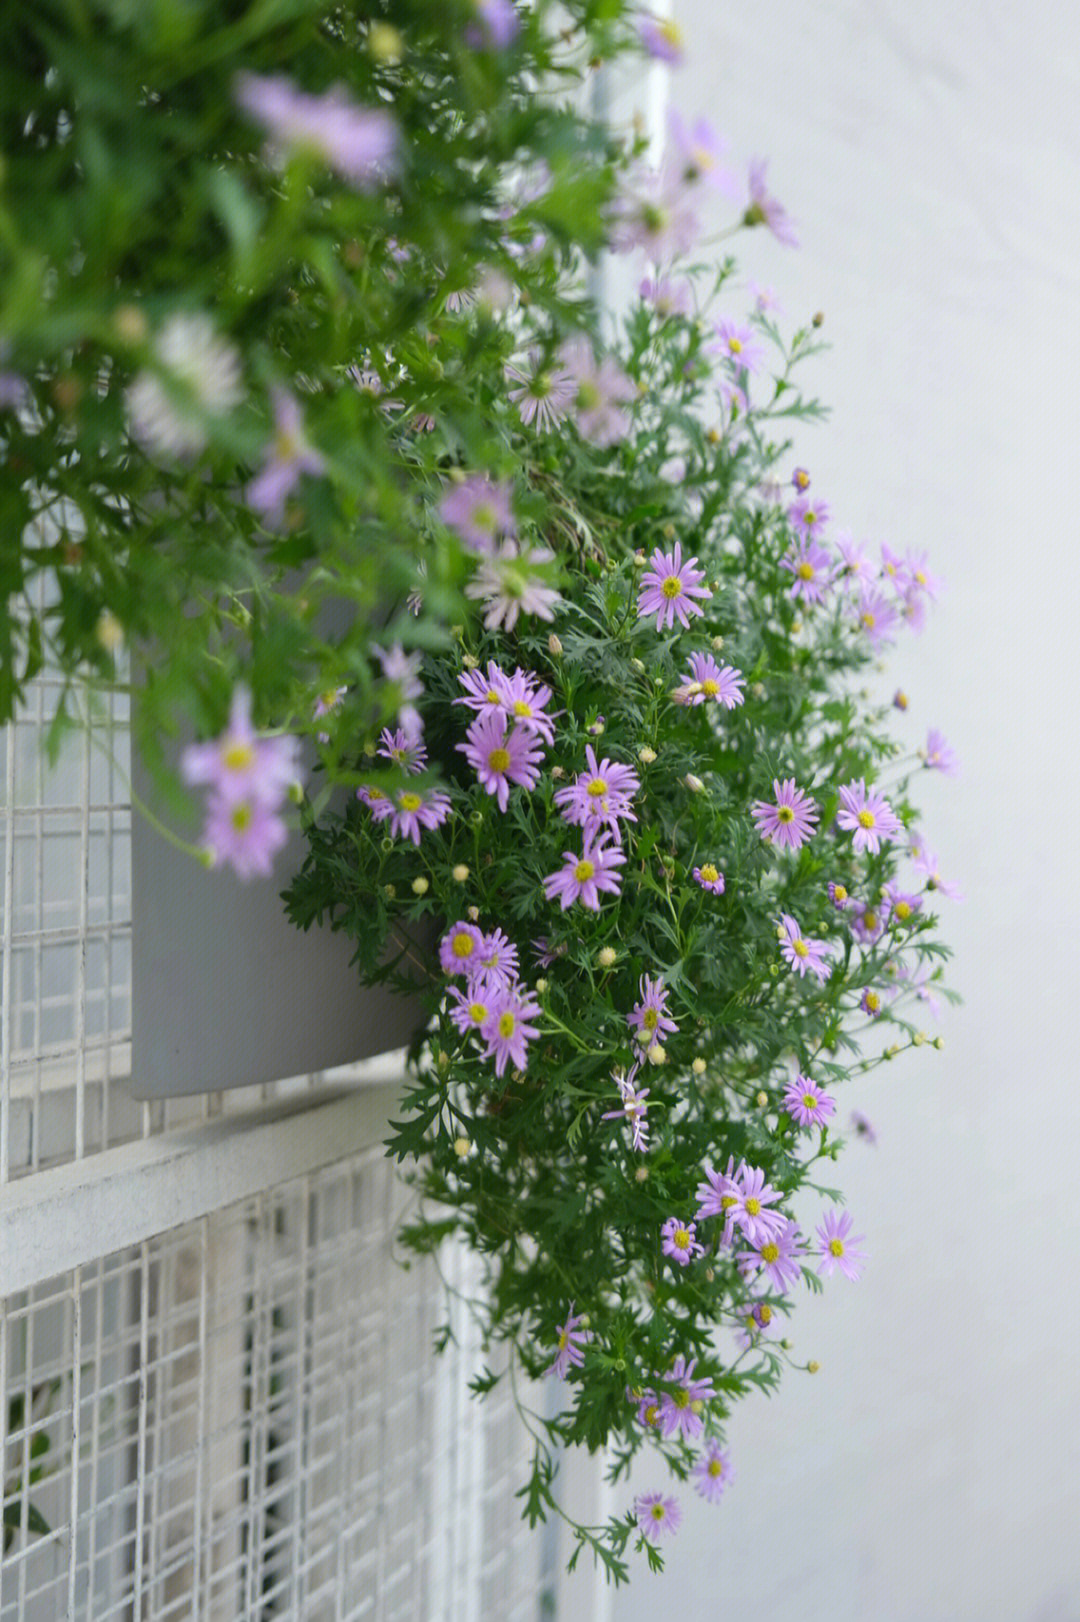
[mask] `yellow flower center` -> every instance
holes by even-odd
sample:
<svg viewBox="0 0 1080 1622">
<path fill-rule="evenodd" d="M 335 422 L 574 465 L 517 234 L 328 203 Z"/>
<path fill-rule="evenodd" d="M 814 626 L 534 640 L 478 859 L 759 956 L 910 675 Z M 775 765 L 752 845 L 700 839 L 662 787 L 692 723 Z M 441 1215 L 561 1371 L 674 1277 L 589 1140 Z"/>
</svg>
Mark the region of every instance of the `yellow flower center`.
<svg viewBox="0 0 1080 1622">
<path fill-rule="evenodd" d="M 829 1251 L 832 1256 L 839 1258 L 844 1254 L 845 1247 L 843 1241 L 838 1238 L 834 1238 L 829 1241 Z"/>
<path fill-rule="evenodd" d="M 865 1005 L 868 1012 L 875 1013 L 880 1007 L 880 998 L 876 992 L 868 991 L 865 998 Z"/>
<path fill-rule="evenodd" d="M 733 336 L 729 338 L 729 350 L 734 356 L 742 353 L 743 345 L 738 337 Z"/>
<path fill-rule="evenodd" d="M 679 26 L 672 20 L 665 20 L 658 25 L 658 32 L 665 41 L 675 47 L 681 47 L 683 40 L 683 33 Z"/>
<path fill-rule="evenodd" d="M 791 823 L 794 819 L 795 813 L 793 808 L 788 805 L 781 805 L 776 808 L 776 812 L 777 820 L 784 824 Z"/>
<path fill-rule="evenodd" d="M 708 1460 L 707 1473 L 714 1478 L 718 1478 L 722 1476 L 724 1468 L 722 1460 L 716 1457 L 713 1457 Z"/>
<path fill-rule="evenodd" d="M 228 771 L 237 772 L 242 772 L 251 768 L 255 759 L 255 750 L 251 744 L 232 744 L 222 751 L 222 758 L 223 764 Z"/>
<path fill-rule="evenodd" d="M 593 798 L 600 798 L 607 794 L 608 790 L 608 784 L 606 780 L 599 776 L 594 778 L 588 783 L 586 793 Z"/>
<path fill-rule="evenodd" d="M 488 764 L 491 771 L 497 774 L 505 773 L 510 765 L 511 759 L 509 751 L 502 747 L 498 747 L 489 751 Z"/>
<path fill-rule="evenodd" d="M 488 1010 L 486 1006 L 478 1002 L 472 1002 L 469 1006 L 469 1015 L 474 1024 L 478 1026 L 482 1024 L 486 1019 L 488 1014 Z"/>
<path fill-rule="evenodd" d="M 805 1109 L 812 1112 L 816 1110 L 818 1103 L 817 1097 L 812 1093 L 803 1093 L 801 1101 Z"/>
<path fill-rule="evenodd" d="M 584 858 L 576 864 L 574 871 L 575 882 L 584 883 L 594 875 L 595 869 L 595 864 L 587 858 Z"/>
<path fill-rule="evenodd" d="M 499 1018 L 497 1025 L 499 1035 L 505 1039 L 509 1039 L 514 1033 L 516 1026 L 515 1017 L 511 1011 L 506 1011 Z"/>
<path fill-rule="evenodd" d="M 327 690 L 320 695 L 321 701 L 325 708 L 330 709 L 335 708 L 339 701 L 339 696 L 335 690 Z"/>
<path fill-rule="evenodd" d="M 687 1408 L 690 1402 L 689 1393 L 685 1388 L 678 1388 L 672 1396 L 672 1401 L 677 1408 L 682 1409 Z"/>
<path fill-rule="evenodd" d="M 244 832 L 250 827 L 253 819 L 252 806 L 247 802 L 240 802 L 231 811 L 230 820 L 233 827 L 237 832 Z"/>
<path fill-rule="evenodd" d="M 861 828 L 866 829 L 872 829 L 875 825 L 875 818 L 874 813 L 867 808 L 864 808 L 857 813 L 857 820 Z"/>
<path fill-rule="evenodd" d="M 658 1522 L 662 1521 L 665 1517 L 666 1511 L 662 1502 L 654 1504 L 651 1508 L 651 1517 Z"/>
<path fill-rule="evenodd" d="M 489 704 L 496 706 L 500 704 L 500 695 L 493 689 L 488 689 L 485 695 L 485 701 Z"/>
<path fill-rule="evenodd" d="M 922 570 L 916 570 L 914 576 L 916 583 L 923 587 L 925 587 L 927 583 L 927 578 Z"/>
<path fill-rule="evenodd" d="M 703 692 L 706 696 L 713 697 L 717 696 L 720 690 L 719 684 L 715 679 L 709 678 L 705 678 L 700 685 Z"/>
<path fill-rule="evenodd" d="M 380 801 L 386 798 L 382 791 L 376 787 L 369 787 L 366 791 L 369 802 Z"/>
<path fill-rule="evenodd" d="M 486 529 L 494 529 L 496 518 L 495 511 L 491 504 L 481 501 L 474 505 L 472 514 L 475 524 L 479 527 Z"/>
<path fill-rule="evenodd" d="M 660 1408 L 659 1404 L 654 1403 L 647 1406 L 643 1414 L 644 1424 L 652 1426 L 656 1424 L 659 1416 Z"/>
<path fill-rule="evenodd" d="M 525 701 L 519 699 L 513 703 L 512 709 L 515 716 L 521 718 L 531 718 L 533 714 L 532 707 Z"/>
<path fill-rule="evenodd" d="M 569 1341 L 568 1331 L 564 1330 L 559 1333 L 558 1337 L 557 1346 L 560 1351 L 566 1349 Z"/>
<path fill-rule="evenodd" d="M 766 1325 L 771 1322 L 772 1314 L 772 1310 L 770 1306 L 766 1305 L 762 1305 L 759 1309 L 759 1317 L 762 1324 Z"/>
<path fill-rule="evenodd" d="M 662 593 L 667 599 L 672 600 L 681 595 L 683 588 L 682 583 L 679 577 L 675 575 L 670 575 L 663 580 L 662 589 Z"/>
<path fill-rule="evenodd" d="M 812 580 L 815 572 L 814 567 L 809 561 L 805 560 L 799 563 L 796 572 L 798 576 L 801 580 L 808 581 Z"/>
<path fill-rule="evenodd" d="M 868 910 L 862 916 L 863 926 L 870 931 L 874 931 L 878 927 L 879 919 L 877 913 L 872 910 Z"/>
<path fill-rule="evenodd" d="M 690 1236 L 688 1231 L 684 1228 L 677 1228 L 673 1237 L 676 1248 L 683 1250 L 688 1248 L 690 1241 Z"/>
<path fill-rule="evenodd" d="M 473 937 L 464 931 L 459 931 L 452 937 L 451 949 L 453 956 L 462 960 L 471 956 L 476 949 L 476 945 Z"/>
<path fill-rule="evenodd" d="M 399 797 L 399 805 L 401 809 L 407 812 L 414 812 L 420 809 L 422 802 L 421 796 L 411 792 L 404 792 Z"/>
<path fill-rule="evenodd" d="M 810 509 L 805 513 L 805 524 L 807 528 L 812 527 L 817 520 L 817 516 L 814 510 Z"/>
<path fill-rule="evenodd" d="M 761 1210 L 761 1201 L 757 1198 L 752 1196 L 745 1202 L 745 1209 L 747 1213 L 752 1216 L 757 1216 Z"/>
<path fill-rule="evenodd" d="M 773 1241 L 768 1241 L 765 1245 L 761 1247 L 760 1254 L 763 1260 L 768 1264 L 773 1264 L 778 1260 L 780 1254 L 778 1245 Z"/>
<path fill-rule="evenodd" d="M 876 624 L 876 617 L 871 611 L 864 611 L 860 617 L 862 623 L 866 630 L 870 631 L 874 629 Z"/>
<path fill-rule="evenodd" d="M 895 904 L 894 911 L 896 917 L 902 922 L 906 922 L 910 917 L 912 913 L 912 907 L 907 901 L 901 900 Z"/>
<path fill-rule="evenodd" d="M 659 1014 L 655 1008 L 649 1007 L 644 1010 L 642 1016 L 642 1024 L 645 1029 L 651 1031 L 655 1030 L 658 1024 Z"/>
<path fill-rule="evenodd" d="M 838 902 L 846 901 L 848 894 L 846 887 L 839 885 L 834 885 L 834 899 Z"/>
<path fill-rule="evenodd" d="M 734 1195 L 728 1194 L 721 1197 L 720 1203 L 721 1209 L 726 1210 L 737 1204 L 737 1200 Z"/>
<path fill-rule="evenodd" d="M 795 954 L 800 958 L 806 958 L 809 954 L 809 949 L 805 942 L 801 938 L 795 940 L 791 943 Z"/>
<path fill-rule="evenodd" d="M 701 876 L 704 881 L 711 884 L 717 882 L 719 875 L 718 869 L 712 863 L 706 863 L 700 869 Z"/>
</svg>

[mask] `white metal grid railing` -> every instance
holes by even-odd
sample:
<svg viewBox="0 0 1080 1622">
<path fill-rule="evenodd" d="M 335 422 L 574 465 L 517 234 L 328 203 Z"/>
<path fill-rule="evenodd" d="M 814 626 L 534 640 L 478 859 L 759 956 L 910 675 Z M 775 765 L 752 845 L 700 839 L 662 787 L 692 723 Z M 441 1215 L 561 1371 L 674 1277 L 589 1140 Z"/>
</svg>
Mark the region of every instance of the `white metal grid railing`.
<svg viewBox="0 0 1080 1622">
<path fill-rule="evenodd" d="M 273 1619 L 505 1622 L 550 1614 L 541 1562 L 552 1551 L 522 1525 L 514 1492 L 523 1477 L 527 1438 L 505 1392 L 476 1404 L 466 1390 L 480 1358 L 461 1315 L 448 1354 L 434 1358 L 431 1337 L 448 1304 L 430 1265 L 401 1270 L 391 1252 L 401 1187 L 378 1149 L 377 1103 L 389 1100 L 385 1065 L 358 1115 L 317 1076 L 164 1104 L 136 1104 L 124 1087 L 130 1066 L 131 893 L 127 698 L 115 693 L 98 704 L 94 728 L 69 736 L 52 771 L 41 753 L 60 687 L 48 675 L 35 683 L 29 705 L 0 744 L 0 1622 L 166 1622 L 269 1622 Z M 445 1264 L 460 1274 L 467 1260 L 454 1252 Z M 332 1131 L 346 1110 L 352 1133 Z"/>
<path fill-rule="evenodd" d="M 466 1332 L 438 1362 L 428 1352 L 447 1303 L 432 1269 L 402 1272 L 389 1244 L 402 1192 L 377 1150 L 368 1152 L 10 1297 L 0 1318 L 0 1367 L 10 1424 L 2 1452 L 7 1551 L 0 1565 L 1 1622 L 83 1622 L 302 1618 L 311 1622 L 528 1619 L 538 1616 L 540 1542 L 522 1527 L 511 1490 L 521 1466 L 521 1433 L 506 1395 L 482 1406 L 470 1402 L 464 1384 L 475 1368 Z"/>
</svg>

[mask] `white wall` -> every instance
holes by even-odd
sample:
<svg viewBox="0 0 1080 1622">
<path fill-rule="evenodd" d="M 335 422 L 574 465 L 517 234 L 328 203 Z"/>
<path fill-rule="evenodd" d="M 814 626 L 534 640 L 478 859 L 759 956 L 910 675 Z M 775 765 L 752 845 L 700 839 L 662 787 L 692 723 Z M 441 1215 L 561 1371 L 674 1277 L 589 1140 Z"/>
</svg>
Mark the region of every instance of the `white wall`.
<svg viewBox="0 0 1080 1622">
<path fill-rule="evenodd" d="M 962 754 L 961 779 L 927 778 L 921 793 L 928 840 L 967 895 L 965 905 L 943 909 L 965 1006 L 942 1021 L 946 1052 L 916 1054 L 848 1091 L 878 1129 L 879 1146 L 851 1145 L 838 1177 L 873 1258 L 859 1286 L 834 1279 L 823 1299 L 803 1302 L 793 1326 L 797 1354 L 821 1359 L 818 1376 L 790 1375 L 775 1400 L 749 1399 L 730 1427 L 738 1481 L 716 1509 L 683 1493 L 688 1515 L 661 1580 L 643 1570 L 612 1606 L 616 1622 L 747 1616 L 763 1622 L 1069 1622 L 1080 1617 L 1080 1243 L 1080 1067 L 1077 1062 L 1080 762 L 1078 625 L 1080 556 L 1080 8 L 1058 0 L 1039 8 L 999 0 L 674 0 L 688 39 L 687 63 L 672 82 L 682 111 L 704 111 L 728 134 L 739 155 L 770 154 L 772 186 L 801 224 L 802 249 L 791 253 L 758 231 L 736 245 L 747 274 L 775 286 L 793 321 L 821 308 L 833 351 L 815 363 L 809 382 L 835 408 L 832 423 L 801 438 L 802 457 L 841 524 L 898 550 L 927 547 L 949 588 L 924 637 L 897 648 L 890 671 L 912 700 L 898 726 L 913 747 L 937 724 Z M 631 1490 L 661 1485 L 663 1473 L 642 1467 Z"/>
</svg>

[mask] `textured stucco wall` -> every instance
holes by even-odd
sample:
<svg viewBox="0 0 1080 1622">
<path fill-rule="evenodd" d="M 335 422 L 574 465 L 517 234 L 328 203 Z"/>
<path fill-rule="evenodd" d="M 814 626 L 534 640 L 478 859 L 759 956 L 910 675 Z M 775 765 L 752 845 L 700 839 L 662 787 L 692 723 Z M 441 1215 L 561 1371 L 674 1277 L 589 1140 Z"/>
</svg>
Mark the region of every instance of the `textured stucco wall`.
<svg viewBox="0 0 1080 1622">
<path fill-rule="evenodd" d="M 662 1580 L 643 1571 L 611 1607 L 616 1622 L 654 1622 L 657 1615 L 801 1622 L 1070 1622 L 1080 1618 L 1080 1065 L 1077 1060 L 1080 758 L 1077 560 L 1080 556 L 1080 10 L 1059 0 L 1040 7 L 953 0 L 674 0 L 688 39 L 688 62 L 672 81 L 681 110 L 706 112 L 742 156 L 770 154 L 772 186 L 801 224 L 803 248 L 791 253 L 758 232 L 738 244 L 746 274 L 775 286 L 792 320 L 821 309 L 832 348 L 806 379 L 834 407 L 832 424 L 800 436 L 800 455 L 842 526 L 900 550 L 926 546 L 949 587 L 924 636 L 896 649 L 889 676 L 911 694 L 911 712 L 897 723 L 913 748 L 937 724 L 961 752 L 963 776 L 924 782 L 925 832 L 967 900 L 944 911 L 965 1007 L 940 1023 L 947 1051 L 915 1055 L 848 1091 L 879 1131 L 879 1147 L 852 1144 L 838 1176 L 873 1260 L 859 1286 L 834 1279 L 822 1299 L 803 1302 L 793 1331 L 798 1353 L 822 1361 L 817 1378 L 790 1375 L 777 1399 L 747 1401 L 729 1431 L 740 1479 L 718 1509 L 693 1500 Z M 663 1475 L 643 1467 L 632 1490 L 660 1485 Z"/>
</svg>

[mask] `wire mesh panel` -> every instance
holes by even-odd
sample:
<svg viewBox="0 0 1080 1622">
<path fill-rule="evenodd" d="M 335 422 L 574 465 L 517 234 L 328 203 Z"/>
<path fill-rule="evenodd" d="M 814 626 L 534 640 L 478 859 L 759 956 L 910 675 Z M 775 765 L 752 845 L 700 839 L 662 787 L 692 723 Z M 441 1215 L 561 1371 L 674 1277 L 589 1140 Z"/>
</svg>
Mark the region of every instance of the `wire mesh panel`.
<svg viewBox="0 0 1080 1622">
<path fill-rule="evenodd" d="M 7 1435 L 3 1453 L 5 1552 L 0 1567 L 0 1622 L 83 1622 L 302 1618 L 312 1622 L 531 1621 L 538 1615 L 541 1543 L 522 1526 L 513 1494 L 523 1474 L 525 1434 L 506 1394 L 476 1404 L 465 1388 L 477 1365 L 465 1331 L 438 1360 L 429 1351 L 447 1299 L 433 1268 L 400 1269 L 390 1251 L 399 1186 L 376 1152 L 265 1194 L 6 1301 L 0 1321 L 0 1368 L 7 1400 Z"/>
<path fill-rule="evenodd" d="M 524 1474 L 527 1435 L 502 1388 L 480 1405 L 466 1391 L 480 1360 L 465 1315 L 451 1306 L 454 1337 L 443 1358 L 432 1355 L 434 1328 L 447 1319 L 447 1296 L 432 1266 L 398 1267 L 391 1252 L 401 1186 L 376 1147 L 173 1227 L 164 1213 L 156 1236 L 15 1293 L 0 1279 L 0 1622 L 272 1621 L 509 1622 L 545 1614 L 544 1541 L 524 1528 L 513 1494 Z M 104 1151 L 126 1157 L 137 1140 L 318 1086 L 317 1075 L 196 1099 L 138 1105 L 130 1096 L 131 903 L 128 706 L 122 692 L 95 700 L 93 726 L 67 736 L 51 770 L 42 751 L 61 688 L 48 674 L 34 684 L 28 707 L 0 737 L 0 1203 L 46 1182 L 52 1167 L 84 1168 L 90 1181 Z M 464 1293 L 475 1287 L 466 1258 L 454 1251 L 441 1264 Z M 289 1130 L 305 1132 L 304 1109 Z"/>
</svg>

